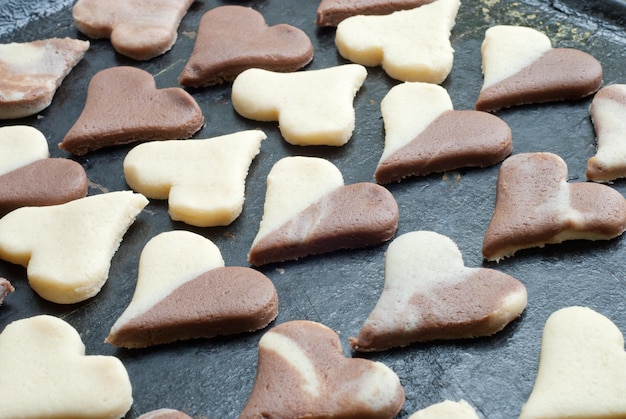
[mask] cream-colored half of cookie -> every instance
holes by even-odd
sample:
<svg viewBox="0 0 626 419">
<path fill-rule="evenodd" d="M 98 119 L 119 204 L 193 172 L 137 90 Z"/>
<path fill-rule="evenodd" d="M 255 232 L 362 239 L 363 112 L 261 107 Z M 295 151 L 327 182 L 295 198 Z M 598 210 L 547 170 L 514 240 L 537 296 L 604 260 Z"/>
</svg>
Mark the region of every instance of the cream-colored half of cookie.
<svg viewBox="0 0 626 419">
<path fill-rule="evenodd" d="M 381 66 L 390 77 L 404 81 L 417 81 L 433 83 L 441 83 L 449 74 L 453 65 L 453 49 L 449 39 L 460 4 L 460 0 L 439 0 L 413 9 L 398 11 L 388 15 L 363 15 L 349 17 L 338 24 L 336 32 L 335 42 L 340 54 L 350 61 L 368 66 Z"/>
<path fill-rule="evenodd" d="M 534 62 L 552 47 L 550 39 L 544 34 L 532 28 L 520 26 L 497 25 L 487 29 L 481 48 L 482 58 L 482 69 L 484 77 L 483 90 L 512 76 Z"/>
<path fill-rule="evenodd" d="M 413 82 L 405 82 L 391 88 L 381 102 L 381 109 L 385 130 L 385 144 L 380 163 L 414 139 L 430 125 L 435 119 L 448 110 L 453 110 L 453 104 L 446 90 L 441 86 L 429 83 Z"/>
<path fill-rule="evenodd" d="M 622 99 L 621 101 L 602 95 L 596 94 L 589 109 L 596 132 L 597 142 L 597 154 L 589 160 L 588 166 L 596 166 L 601 169 L 598 174 L 590 179 L 596 181 L 609 181 L 614 180 L 618 177 L 626 177 L 626 84 L 613 84 L 603 89 L 609 89 Z M 606 172 L 608 176 L 602 176 L 602 172 Z M 615 176 L 618 172 L 622 176 Z"/>
<path fill-rule="evenodd" d="M 112 327 L 110 334 L 114 334 L 119 328 L 132 319 L 141 315 L 161 301 L 182 285 L 189 281 L 210 270 L 224 266 L 224 262 L 220 251 L 213 242 L 196 233 L 181 230 L 162 233 L 152 238 L 145 246 L 140 256 L 137 282 L 134 294 L 129 305 Z"/>
<path fill-rule="evenodd" d="M 250 164 L 259 152 L 261 143 L 267 137 L 262 130 L 248 130 L 207 139 L 156 141 L 140 144 L 128 153 L 123 164 L 126 181 L 132 189 L 150 198 L 161 199 L 169 199 L 169 213 L 172 219 L 199 227 L 222 226 L 231 224 L 242 212 L 245 195 L 245 182 Z"/>
<path fill-rule="evenodd" d="M 463 399 L 458 402 L 456 402 L 449 400 L 445 400 L 445 401 L 429 406 L 412 414 L 408 419 L 480 419 L 473 407 Z"/>
<path fill-rule="evenodd" d="M 613 322 L 604 316 L 587 307 L 567 307 L 554 312 L 547 320 L 543 332 L 538 370 L 533 390 L 527 402 L 522 409 L 519 419 L 602 418 L 626 418 L 626 358 L 623 335 Z"/>
<path fill-rule="evenodd" d="M 25 125 L 10 126 L 0 127 L 0 175 L 4 174 L 29 164 L 35 161 L 47 158 L 49 157 L 48 143 L 44 135 L 38 129 Z"/>
<path fill-rule="evenodd" d="M 124 234 L 144 207 L 149 203 L 143 195 L 127 191 L 119 191 L 86 197 L 63 204 L 45 207 L 25 207 L 17 209 L 0 219 L 0 258 L 27 267 L 27 275 L 31 286 L 42 298 L 57 303 L 66 304 L 80 302 L 96 295 L 107 280 L 111 261 L 121 242 Z"/>
<path fill-rule="evenodd" d="M 16 321 L 8 325 L 0 335 L 0 356 L 5 362 L 0 363 L 0 419 L 30 418 L 76 418 L 115 419 L 122 418 L 132 405 L 132 388 L 127 371 L 120 360 L 113 356 L 85 355 L 85 347 L 78 333 L 71 325 L 60 319 L 49 315 L 42 315 Z"/>
<path fill-rule="evenodd" d="M 294 156 L 281 159 L 273 166 L 268 175 L 263 217 L 257 234 L 252 245 L 265 236 L 276 230 L 310 205 L 318 201 L 327 194 L 344 185 L 343 176 L 337 167 L 329 161 L 322 158 L 312 157 Z"/>
<path fill-rule="evenodd" d="M 348 64 L 323 69 L 283 73 L 254 68 L 242 72 L 234 81 L 232 87 L 232 102 L 235 109 L 241 116 L 258 121 L 278 121 L 281 134 L 288 143 L 295 145 L 318 145 L 341 146 L 348 142 L 352 135 L 355 125 L 354 97 L 366 79 L 367 71 L 363 66 L 356 64 Z"/>
</svg>

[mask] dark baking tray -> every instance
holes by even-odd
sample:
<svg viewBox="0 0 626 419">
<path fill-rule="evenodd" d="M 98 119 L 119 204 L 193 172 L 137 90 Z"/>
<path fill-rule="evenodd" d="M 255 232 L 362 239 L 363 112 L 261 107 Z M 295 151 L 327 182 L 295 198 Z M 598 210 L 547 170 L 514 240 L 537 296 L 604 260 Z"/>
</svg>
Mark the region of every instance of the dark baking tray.
<svg viewBox="0 0 626 419">
<path fill-rule="evenodd" d="M 269 135 L 248 174 L 243 214 L 229 227 L 199 229 L 169 220 L 165 201 L 152 201 L 127 233 L 111 265 L 109 280 L 98 296 L 80 304 L 65 306 L 44 301 L 29 289 L 24 268 L 0 261 L 0 275 L 9 278 L 17 289 L 0 308 L 0 329 L 15 320 L 46 312 L 64 319 L 79 331 L 88 353 L 119 356 L 128 370 L 133 386 L 134 403 L 127 419 L 161 407 L 181 409 L 198 418 L 235 418 L 243 408 L 255 379 L 258 341 L 263 332 L 207 340 L 203 339 L 139 350 L 119 350 L 103 342 L 112 324 L 128 304 L 134 290 L 139 255 L 146 242 L 160 232 L 187 228 L 212 239 L 220 249 L 227 265 L 247 266 L 246 255 L 261 219 L 267 172 L 278 159 L 291 155 L 324 156 L 339 167 L 348 183 L 373 180 L 373 171 L 382 152 L 384 133 L 379 102 L 395 83 L 378 68 L 369 68 L 366 82 L 355 99 L 357 125 L 351 141 L 341 148 L 290 146 L 281 139 L 276 123 L 259 123 L 238 117 L 230 104 L 230 84 L 190 91 L 202 108 L 207 122 L 196 137 L 205 138 L 251 128 L 261 128 Z M 626 246 L 624 238 L 598 242 L 576 241 L 523 251 L 498 264 L 482 262 L 481 245 L 493 209 L 498 166 L 479 170 L 461 170 L 408 180 L 388 186 L 400 205 L 399 234 L 417 230 L 432 230 L 451 237 L 461 249 L 467 267 L 488 266 L 520 279 L 529 290 L 528 306 L 522 317 L 493 337 L 459 341 L 426 343 L 366 356 L 387 363 L 399 376 L 408 396 L 399 418 L 444 399 L 465 399 L 485 418 L 515 418 L 531 392 L 536 373 L 543 326 L 551 312 L 570 305 L 588 306 L 610 318 L 624 332 L 626 328 Z M 626 82 L 623 57 L 626 51 L 625 4 L 622 0 L 602 1 L 466 0 L 461 6 L 451 38 L 455 53 L 454 68 L 445 83 L 456 109 L 472 109 L 482 83 L 480 47 L 486 28 L 496 24 L 529 25 L 546 33 L 556 46 L 577 48 L 591 53 L 603 63 L 605 85 Z M 310 0 L 227 2 L 207 0 L 194 3 L 180 25 L 178 41 L 169 53 L 147 62 L 137 62 L 116 54 L 107 40 L 92 41 L 91 49 L 64 81 L 50 107 L 34 117 L 4 122 L 0 125 L 27 124 L 37 127 L 49 140 L 51 156 L 73 158 L 56 147 L 81 112 L 89 79 L 99 70 L 116 65 L 133 65 L 154 74 L 158 87 L 177 86 L 177 78 L 192 50 L 199 19 L 207 11 L 223 4 L 243 4 L 261 11 L 269 24 L 288 23 L 305 30 L 315 46 L 315 58 L 306 69 L 318 69 L 345 63 L 334 47 L 334 29 L 317 29 L 314 22 L 318 2 Z M 273 280 L 279 292 L 280 312 L 275 324 L 304 318 L 325 324 L 339 333 L 346 356 L 352 356 L 347 338 L 355 336 L 379 297 L 383 282 L 384 255 L 387 243 L 373 248 L 347 251 L 267 266 L 259 269 Z M 571 182 L 584 182 L 586 162 L 595 152 L 595 138 L 588 112 L 589 98 L 580 101 L 518 107 L 497 113 L 512 127 L 514 152 L 551 151 L 566 159 Z M 50 37 L 84 38 L 71 22 L 71 1 L 15 1 L 0 1 L 0 42 L 23 42 Z M 98 151 L 76 159 L 84 166 L 92 183 L 89 194 L 127 189 L 122 169 L 123 160 L 131 145 Z M 624 194 L 626 182 L 618 181 L 611 186 Z"/>
</svg>

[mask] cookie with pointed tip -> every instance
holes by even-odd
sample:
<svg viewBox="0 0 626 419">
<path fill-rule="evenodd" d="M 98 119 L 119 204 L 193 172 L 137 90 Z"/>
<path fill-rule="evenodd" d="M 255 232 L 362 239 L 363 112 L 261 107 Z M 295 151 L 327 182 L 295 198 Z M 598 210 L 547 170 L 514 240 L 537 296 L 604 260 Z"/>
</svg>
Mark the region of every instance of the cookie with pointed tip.
<svg viewBox="0 0 626 419">
<path fill-rule="evenodd" d="M 416 412 L 409 417 L 409 419 L 480 419 L 473 407 L 463 399 L 458 402 L 454 402 L 446 399 L 445 401 L 429 406 Z"/>
<path fill-rule="evenodd" d="M 490 28 L 485 32 L 485 36 L 481 49 L 484 80 L 474 109 L 493 112 L 501 109 L 519 105 L 579 99 L 591 95 L 601 87 L 603 75 L 601 63 L 588 53 L 572 48 L 553 48 L 550 39 L 544 34 L 532 28 L 520 26 L 499 25 Z"/>
<path fill-rule="evenodd" d="M 144 196 L 127 191 L 120 191 L 91 196 L 74 200 L 64 204 L 42 207 L 23 207 L 15 210 L 0 219 L 0 258 L 9 262 L 21 265 L 27 268 L 27 276 L 32 289 L 43 298 L 55 303 L 68 304 L 80 302 L 96 295 L 107 280 L 111 260 L 118 248 L 126 231 L 148 202 Z"/>
<path fill-rule="evenodd" d="M 2 406 L 0 410 L 0 419 L 25 418 L 72 418 L 115 419 L 123 417 L 129 411 L 133 401 L 131 384 L 127 371 L 120 360 L 112 356 L 86 355 L 84 345 L 78 332 L 68 323 L 58 318 L 48 315 L 40 315 L 15 321 L 6 326 L 0 335 L 0 357 L 11 361 L 0 364 L 0 402 Z"/>
<path fill-rule="evenodd" d="M 183 89 L 177 87 L 157 89 L 153 76 L 144 70 L 127 66 L 119 66 L 102 70 L 95 74 L 89 83 L 86 102 L 80 116 L 59 144 L 59 148 L 75 155 L 81 155 L 104 147 L 150 140 L 183 139 L 189 138 L 202 127 L 204 117 L 200 108 L 193 97 Z"/>
<path fill-rule="evenodd" d="M 430 3 L 435 0 L 322 0 L 317 10 L 316 25 L 321 27 L 332 26 L 336 26 L 346 18 L 358 15 L 386 15 L 396 11 L 411 9 Z"/>
<path fill-rule="evenodd" d="M 597 154 L 588 160 L 586 174 L 587 179 L 598 182 L 609 182 L 616 179 L 626 177 L 626 117 L 626 84 L 614 84 L 602 88 L 595 94 L 590 107 L 590 115 L 595 129 L 597 144 Z"/>
<path fill-rule="evenodd" d="M 391 77 L 397 80 L 440 84 L 448 77 L 453 65 L 453 49 L 450 42 L 450 36 L 460 4 L 460 0 L 437 0 L 431 3 L 409 10 L 403 10 L 381 16 L 355 16 L 347 18 L 337 25 L 335 42 L 341 56 L 350 61 L 367 66 L 382 66 L 383 70 Z"/>
<path fill-rule="evenodd" d="M 57 90 L 65 78 L 71 71 L 83 58 L 90 45 L 88 41 L 65 38 L 53 38 L 23 43 L 16 43 L 0 44 L 0 72 L 2 79 L 0 86 L 0 119 L 12 119 L 25 117 L 33 115 L 45 109 L 50 105 Z"/>
<path fill-rule="evenodd" d="M 184 141 L 158 141 L 141 144 L 132 149 L 124 160 L 123 166 L 126 180 L 131 188 L 149 198 L 162 199 L 169 199 L 169 213 L 172 219 L 196 226 L 203 227 L 230 225 L 241 213 L 243 208 L 245 191 L 245 182 L 250 164 L 259 152 L 261 143 L 267 136 L 261 130 L 248 130 L 207 139 L 196 139 Z"/>
<path fill-rule="evenodd" d="M 72 16 L 77 29 L 89 37 L 96 39 L 110 38 L 112 46 L 118 53 L 137 60 L 148 60 L 163 54 L 171 49 L 177 38 L 177 30 L 182 19 L 194 0 L 152 0 L 148 3 L 142 0 L 78 0 L 72 9 Z"/>
<path fill-rule="evenodd" d="M 79 163 L 71 160 L 59 158 L 49 158 L 48 144 L 42 133 L 33 127 L 17 125 L 0 127 L 0 217 L 13 210 L 25 206 L 43 206 L 59 204 L 87 196 L 89 182 L 86 172 Z"/>
<path fill-rule="evenodd" d="M 355 96 L 365 80 L 367 72 L 363 66 L 355 64 L 346 64 L 329 68 L 288 73 L 283 73 L 254 68 L 243 71 L 234 81 L 232 87 L 232 103 L 237 113 L 246 118 L 259 121 L 277 121 L 282 136 L 289 143 L 295 145 L 318 145 L 341 146 L 348 142 L 352 135 L 355 125 L 355 114 L 353 102 Z"/>
<path fill-rule="evenodd" d="M 364 359 L 344 357 L 338 335 L 328 327 L 316 322 L 298 320 L 281 324 L 268 331 L 259 341 L 257 376 L 251 393 L 240 417 L 246 419 L 263 417 L 272 418 L 328 418 L 332 417 L 351 418 L 390 419 L 396 416 L 404 404 L 405 394 L 398 377 L 391 369 L 382 363 Z"/>
<path fill-rule="evenodd" d="M 342 173 L 329 161 L 321 158 L 296 156 L 283 158 L 274 165 L 268 174 L 263 217 L 248 255 L 248 262 L 257 266 L 275 262 L 298 259 L 302 257 L 345 249 L 360 248 L 379 244 L 392 238 L 398 228 L 399 210 L 394 197 L 388 190 L 377 184 L 365 182 L 348 185 L 344 185 Z"/>
<path fill-rule="evenodd" d="M 512 134 L 508 124 L 498 117 L 485 112 L 469 110 L 454 110 L 448 93 L 443 87 L 428 83 L 406 82 L 391 88 L 380 104 L 385 128 L 385 147 L 375 172 L 376 182 L 383 184 L 398 181 L 410 176 L 420 176 L 467 167 L 485 167 L 497 164 L 512 153 Z"/>
<path fill-rule="evenodd" d="M 379 351 L 425 341 L 471 338 L 495 334 L 521 315 L 527 304 L 527 294 L 525 286 L 513 277 L 492 269 L 484 268 L 469 268 L 464 265 L 462 255 L 455 243 L 447 237 L 431 231 L 416 231 L 401 235 L 392 241 L 386 252 L 384 288 L 378 302 L 368 317 L 356 338 L 350 338 L 352 349 L 359 351 Z"/>
<path fill-rule="evenodd" d="M 197 87 L 210 86 L 232 81 L 243 71 L 250 68 L 259 68 L 280 72 L 293 72 L 307 65 L 313 59 L 314 51 L 311 41 L 306 33 L 292 25 L 282 24 L 268 26 L 262 14 L 249 7 L 231 5 L 217 7 L 205 13 L 201 19 L 195 45 L 191 55 L 179 78 L 179 83 L 185 86 Z"/>
<path fill-rule="evenodd" d="M 486 260 L 495 261 L 511 256 L 518 250 L 559 243 L 568 240 L 608 240 L 619 236 L 626 230 L 626 199 L 617 191 L 606 185 L 586 182 L 568 183 L 568 167 L 564 160 L 555 154 L 544 152 L 514 154 L 502 163 L 497 180 L 495 208 L 483 241 L 482 253 Z"/>
<path fill-rule="evenodd" d="M 532 391 L 520 414 L 519 419 L 558 419 L 563 418 L 584 419 L 593 418 L 614 419 L 626 417 L 626 357 L 623 334 L 610 319 L 589 308 L 573 306 L 557 310 L 546 321 L 542 337 L 538 370 Z"/>
<path fill-rule="evenodd" d="M 156 236 L 147 243 L 140 255 L 137 284 L 131 302 L 112 327 L 106 341 L 115 346 L 130 348 L 140 348 L 182 340 L 220 336 L 254 331 L 264 328 L 278 315 L 278 296 L 273 283 L 262 273 L 247 267 L 225 267 L 220 251 L 211 241 L 195 233 L 184 231 L 170 231 Z"/>
</svg>

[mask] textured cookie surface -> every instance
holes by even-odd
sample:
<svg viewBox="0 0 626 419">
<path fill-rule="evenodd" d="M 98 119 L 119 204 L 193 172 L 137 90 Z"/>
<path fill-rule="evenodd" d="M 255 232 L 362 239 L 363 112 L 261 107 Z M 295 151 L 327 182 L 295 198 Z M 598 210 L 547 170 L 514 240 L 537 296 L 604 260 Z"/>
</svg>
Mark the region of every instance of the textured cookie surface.
<svg viewBox="0 0 626 419">
<path fill-rule="evenodd" d="M 80 0 L 73 6 L 72 14 L 76 27 L 83 33 L 92 38 L 98 39 L 109 38 L 114 49 L 121 54 L 137 60 L 147 60 L 163 54 L 171 49 L 177 38 L 177 30 L 180 22 L 193 0 L 152 0 L 148 2 L 141 0 Z"/>
<path fill-rule="evenodd" d="M 568 48 L 552 48 L 551 41 L 545 34 L 528 27 L 500 25 L 487 29 L 481 49 L 484 81 L 475 106 L 476 110 L 493 111 L 512 106 L 555 101 L 579 99 L 594 93 L 601 87 L 603 75 L 602 66 L 593 56 L 580 50 Z"/>
<path fill-rule="evenodd" d="M 281 24 L 269 27 L 266 23 L 262 14 L 252 8 L 234 5 L 217 7 L 204 14 L 200 22 L 195 45 L 191 56 L 179 78 L 181 85 L 197 87 L 214 85 L 234 80 L 238 74 L 249 68 L 260 68 L 272 71 L 291 72 L 302 68 L 312 60 L 314 52 L 311 41 L 305 32 L 291 25 Z"/>
<path fill-rule="evenodd" d="M 535 383 L 528 400 L 522 409 L 519 419 L 550 419 L 571 418 L 575 419 L 592 418 L 614 419 L 626 417 L 626 357 L 623 334 L 610 319 L 587 307 L 567 307 L 554 312 L 547 320 L 543 331 L 539 364 Z"/>
<path fill-rule="evenodd" d="M 345 58 L 353 62 L 368 66 L 382 65 L 383 70 L 392 78 L 404 81 L 439 83 L 446 79 L 452 68 L 453 62 L 453 51 L 450 41 L 451 30 L 454 26 L 457 12 L 460 5 L 459 0 L 437 0 L 429 4 L 412 9 L 398 11 L 389 15 L 377 16 L 356 16 L 345 19 L 337 27 L 335 41 L 340 54 Z"/>
<path fill-rule="evenodd" d="M 58 318 L 46 314 L 16 321 L 8 325 L 0 335 L 0 357 L 11 361 L 0 364 L 0 386 L 3 390 L 0 394 L 0 418 L 5 419 L 23 418 L 28 419 L 51 418 L 118 419 L 123 417 L 130 408 L 133 401 L 131 384 L 127 371 L 120 360 L 112 356 L 86 355 L 84 345 L 78 332 L 68 323 Z"/>
<path fill-rule="evenodd" d="M 590 108 L 590 112 L 597 139 L 597 154 L 587 161 L 586 177 L 591 181 L 606 182 L 626 177 L 626 84 L 616 84 L 604 87 L 597 92 L 592 101 Z"/>
<path fill-rule="evenodd" d="M 424 341 L 466 338 L 491 335 L 501 330 L 524 311 L 527 301 L 527 294 L 525 286 L 513 277 L 492 269 L 465 267 L 459 249 L 451 239 L 431 231 L 417 231 L 404 234 L 394 239 L 387 249 L 385 263 L 385 283 L 380 299 L 365 322 L 357 338 L 350 338 L 352 348 L 359 351 L 377 351 Z"/>
<path fill-rule="evenodd" d="M 463 400 L 456 402 L 445 400 L 445 401 L 429 406 L 411 415 L 408 419 L 479 419 L 479 417 L 474 409 L 470 404 Z"/>
<path fill-rule="evenodd" d="M 498 175 L 495 207 L 491 221 L 484 236 L 482 252 L 485 259 L 496 261 L 512 255 L 518 250 L 552 244 L 574 239 L 607 240 L 621 235 L 626 228 L 626 200 L 619 192 L 606 185 L 585 182 L 567 183 L 568 170 L 565 161 L 554 153 L 542 153 L 524 153 L 511 156 L 503 162 Z"/>
<path fill-rule="evenodd" d="M 485 112 L 473 111 L 455 111 L 447 91 L 443 87 L 428 83 L 406 82 L 391 88 L 380 104 L 385 127 L 385 147 L 375 172 L 376 181 L 381 184 L 399 181 L 408 176 L 420 176 L 466 167 L 486 167 L 500 162 L 512 152 L 512 136 L 510 128 L 503 120 Z"/>
<path fill-rule="evenodd" d="M 125 177 L 130 187 L 149 198 L 162 199 L 169 199 L 169 214 L 173 220 L 182 221 L 188 224 L 203 227 L 229 225 L 241 214 L 244 202 L 245 182 L 249 166 L 260 150 L 261 142 L 267 137 L 261 130 L 248 130 L 209 139 L 198 139 L 183 141 L 158 141 L 141 144 L 132 149 L 127 155 L 123 163 Z"/>
<path fill-rule="evenodd" d="M 363 359 L 347 358 L 343 356 L 340 340 L 336 333 L 322 324 L 308 321 L 291 321 L 275 327 L 266 333 L 259 342 L 258 370 L 255 383 L 240 419 L 265 417 L 270 418 L 303 417 L 331 418 L 393 418 L 401 410 L 405 395 L 397 375 L 383 363 Z"/>
<path fill-rule="evenodd" d="M 181 340 L 210 337 L 254 331 L 265 327 L 276 317 L 278 310 L 278 296 L 273 284 L 264 274 L 247 267 L 225 267 L 220 251 L 211 241 L 195 233 L 184 231 L 171 231 L 155 236 L 146 244 L 140 258 L 136 289 L 130 304 L 113 326 L 106 341 L 112 345 L 130 348 L 139 348 Z"/>
<path fill-rule="evenodd" d="M 296 145 L 320 145 L 341 146 L 348 142 L 352 135 L 355 125 L 354 97 L 365 80 L 367 72 L 363 66 L 355 64 L 347 64 L 334 67 L 290 73 L 282 73 L 253 68 L 243 72 L 234 80 L 232 88 L 232 102 L 235 109 L 241 116 L 258 121 L 278 121 L 280 132 L 288 143 Z"/>
<path fill-rule="evenodd" d="M 148 202 L 145 196 L 126 191 L 89 196 L 63 204 L 44 207 L 25 207 L 17 209 L 0 219 L 0 259 L 27 267 L 27 274 L 29 282 L 34 291 L 46 300 L 63 304 L 80 302 L 96 295 L 107 280 L 111 260 L 119 245 L 125 232 Z"/>
<path fill-rule="evenodd" d="M 257 266 L 273 262 L 296 259 L 310 255 L 324 253 L 340 249 L 357 248 L 378 244 L 391 239 L 397 230 L 399 213 L 395 199 L 387 189 L 373 183 L 358 183 L 344 186 L 342 173 L 329 161 L 320 157 L 285 157 L 275 164 L 268 175 L 263 217 L 248 256 L 249 263 Z"/>
<path fill-rule="evenodd" d="M 85 105 L 79 117 L 59 145 L 61 149 L 73 154 L 79 155 L 105 147 L 148 140 L 179 139 L 189 138 L 202 127 L 204 117 L 200 108 L 193 97 L 181 88 L 174 88 L 157 89 L 152 75 L 144 70 L 127 66 L 118 66 L 99 71 L 90 81 Z"/>
<path fill-rule="evenodd" d="M 343 20 L 349 17 L 359 15 L 386 15 L 396 11 L 411 9 L 430 3 L 435 0 L 322 0 L 317 10 L 316 24 L 319 26 L 337 26 Z"/>
<path fill-rule="evenodd" d="M 67 38 L 54 38 L 24 43 L 18 43 L 0 44 L 0 73 L 2 77 L 0 84 L 0 119 L 9 119 L 20 118 L 36 114 L 49 106 L 58 88 L 69 73 L 83 57 L 89 46 L 90 42 Z"/>
</svg>

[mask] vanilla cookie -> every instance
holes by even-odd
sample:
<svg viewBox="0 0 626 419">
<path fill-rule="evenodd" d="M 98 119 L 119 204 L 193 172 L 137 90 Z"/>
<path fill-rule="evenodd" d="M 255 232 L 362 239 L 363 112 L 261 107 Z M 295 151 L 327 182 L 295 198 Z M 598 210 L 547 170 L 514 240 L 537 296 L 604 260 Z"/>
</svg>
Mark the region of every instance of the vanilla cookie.
<svg viewBox="0 0 626 419">
<path fill-rule="evenodd" d="M 396 11 L 411 9 L 430 3 L 435 0 L 322 0 L 319 5 L 317 11 L 316 25 L 321 27 L 332 26 L 337 26 L 340 22 L 349 17 L 359 15 L 386 15 Z"/>
<path fill-rule="evenodd" d="M 543 331 L 538 370 L 534 386 L 528 399 L 521 410 L 520 419 L 554 419 L 571 418 L 575 419 L 592 418 L 614 419 L 626 417 L 626 355 L 623 335 L 612 321 L 592 309 L 585 307 L 567 307 L 554 312 L 547 320 Z"/>
<path fill-rule="evenodd" d="M 475 106 L 476 110 L 489 111 L 496 111 L 502 108 L 527 104 L 579 99 L 595 93 L 602 84 L 603 73 L 601 64 L 593 56 L 580 50 L 569 48 L 553 48 L 550 39 L 544 34 L 529 27 L 500 25 L 487 29 L 481 49 L 484 81 Z"/>
<path fill-rule="evenodd" d="M 136 289 L 129 305 L 112 327 L 105 341 L 116 346 L 130 348 L 140 348 L 182 340 L 213 337 L 254 331 L 266 327 L 278 314 L 278 297 L 274 285 L 264 274 L 247 267 L 225 267 L 220 251 L 211 241 L 195 233 L 183 231 L 171 231 L 157 235 L 146 244 L 140 256 Z"/>
<path fill-rule="evenodd" d="M 88 41 L 65 38 L 54 38 L 22 43 L 16 43 L 0 44 L 0 74 L 2 74 L 2 83 L 0 87 L 0 119 L 11 119 L 31 116 L 45 109 L 50 105 L 57 90 L 65 78 L 84 56 L 90 45 Z"/>
<path fill-rule="evenodd" d="M 91 196 L 75 200 L 64 204 L 42 207 L 28 207 L 18 208 L 0 219 L 0 258 L 12 263 L 19 264 L 27 268 L 27 276 L 32 289 L 43 298 L 55 303 L 68 304 L 80 302 L 96 295 L 107 280 L 111 260 L 119 245 L 125 232 L 148 202 L 144 196 L 127 191 L 120 191 Z"/>
<path fill-rule="evenodd" d="M 192 419 L 190 416 L 183 412 L 173 409 L 162 408 L 142 414 L 136 419 Z"/>
<path fill-rule="evenodd" d="M 385 283 L 380 299 L 365 322 L 357 338 L 350 338 L 352 349 L 359 351 L 376 351 L 405 346 L 414 342 L 468 338 L 491 335 L 500 331 L 508 324 L 521 315 L 527 304 L 527 294 L 525 286 L 513 277 L 492 269 L 464 267 L 462 256 L 456 244 L 447 237 L 431 231 L 416 231 L 401 235 L 392 241 L 387 250 L 385 262 Z"/>
<path fill-rule="evenodd" d="M 123 164 L 126 181 L 131 188 L 149 198 L 162 199 L 169 199 L 169 213 L 172 219 L 196 226 L 204 227 L 229 225 L 241 214 L 244 202 L 245 184 L 249 166 L 260 150 L 261 142 L 267 137 L 262 130 L 249 130 L 212 138 L 181 141 L 158 141 L 141 144 L 132 149 L 127 155 Z"/>
<path fill-rule="evenodd" d="M 460 0 L 437 0 L 431 3 L 413 9 L 398 11 L 388 15 L 378 16 L 356 16 L 347 18 L 338 24 L 336 32 L 335 42 L 341 56 L 353 62 L 367 66 L 382 66 L 383 70 L 392 78 L 404 81 L 440 83 L 446 79 L 453 66 L 453 49 L 450 42 L 450 36 L 460 4 Z"/>
<path fill-rule="evenodd" d="M 0 358 L 11 361 L 0 363 L 0 406 L 0 419 L 29 418 L 33 419 L 52 418 L 118 419 L 124 417 L 131 407 L 133 401 L 131 383 L 127 372 L 121 361 L 115 356 L 85 355 L 85 347 L 78 332 L 68 323 L 58 318 L 46 314 L 11 322 L 0 334 Z"/>
<path fill-rule="evenodd" d="M 89 83 L 86 102 L 80 116 L 59 144 L 59 148 L 76 155 L 81 155 L 101 148 L 140 141 L 189 138 L 202 127 L 204 117 L 200 108 L 193 97 L 183 89 L 177 87 L 161 89 L 157 89 L 153 75 L 143 70 L 128 66 L 119 66 L 102 70 L 95 74 Z"/>
<path fill-rule="evenodd" d="M 256 380 L 240 419 L 263 418 L 328 418 L 332 417 L 351 418 L 370 418 L 391 419 L 397 415 L 404 404 L 405 394 L 398 377 L 391 369 L 382 363 L 363 359 L 344 357 L 338 335 L 331 329 L 319 323 L 301 320 L 287 322 L 273 328 L 259 340 L 258 366 Z"/>
<path fill-rule="evenodd" d="M 283 158 L 274 165 L 268 174 L 263 217 L 248 255 L 248 262 L 257 266 L 275 262 L 298 259 L 305 256 L 324 253 L 342 249 L 358 248 L 379 244 L 392 238 L 398 227 L 399 210 L 394 197 L 388 190 L 377 184 L 365 182 L 348 185 L 344 185 L 342 174 L 337 167 L 327 160 L 321 158 L 296 156 Z"/>
<path fill-rule="evenodd" d="M 411 415 L 408 419 L 480 419 L 473 407 L 463 399 L 458 402 L 454 402 L 449 400 L 444 401 L 427 407 Z"/>
<path fill-rule="evenodd" d="M 234 5 L 216 7 L 207 12 L 201 19 L 193 51 L 179 78 L 180 85 L 196 87 L 210 86 L 233 80 L 243 71 L 250 68 L 259 68 L 280 72 L 293 72 L 305 66 L 313 59 L 314 51 L 311 41 L 304 31 L 291 25 L 283 24 L 268 26 L 262 14 L 249 7 Z"/>
<path fill-rule="evenodd" d="M 78 0 L 71 10 L 74 22 L 79 31 L 94 39 L 110 38 L 112 46 L 118 53 L 137 60 L 147 60 L 163 54 L 171 49 L 177 38 L 177 30 L 181 20 L 194 0 L 151 0 L 148 4 L 143 0 Z"/>
<path fill-rule="evenodd" d="M 420 176 L 467 167 L 485 167 L 497 164 L 511 154 L 513 146 L 511 128 L 501 119 L 485 112 L 469 110 L 453 110 L 452 102 L 447 92 L 443 87 L 428 83 L 406 82 L 391 88 L 380 104 L 385 128 L 385 147 L 376 169 L 375 176 L 377 182 L 383 184 L 399 181 L 409 176 Z"/>
<path fill-rule="evenodd" d="M 484 237 L 482 252 L 486 260 L 495 261 L 511 256 L 518 250 L 558 243 L 568 240 L 580 239 L 591 240 L 608 240 L 621 235 L 626 228 L 626 199 L 617 191 L 606 185 L 586 182 L 568 183 L 568 170 L 565 161 L 555 154 L 544 152 L 515 154 L 503 162 L 499 171 L 497 183 L 495 208 L 491 220 Z"/>
<path fill-rule="evenodd" d="M 600 89 L 593 98 L 590 108 L 590 113 L 597 139 L 597 154 L 588 160 L 586 174 L 587 179 L 598 182 L 608 182 L 620 178 L 626 177 L 626 84 L 614 84 Z"/>
<path fill-rule="evenodd" d="M 282 136 L 289 143 L 295 145 L 318 145 L 341 146 L 348 142 L 352 135 L 355 125 L 355 113 L 352 101 L 365 80 L 367 72 L 363 66 L 355 64 L 347 64 L 323 69 L 288 73 L 282 73 L 253 68 L 242 72 L 234 81 L 232 87 L 232 103 L 236 111 L 243 117 L 259 121 L 277 121 Z"/>
</svg>

